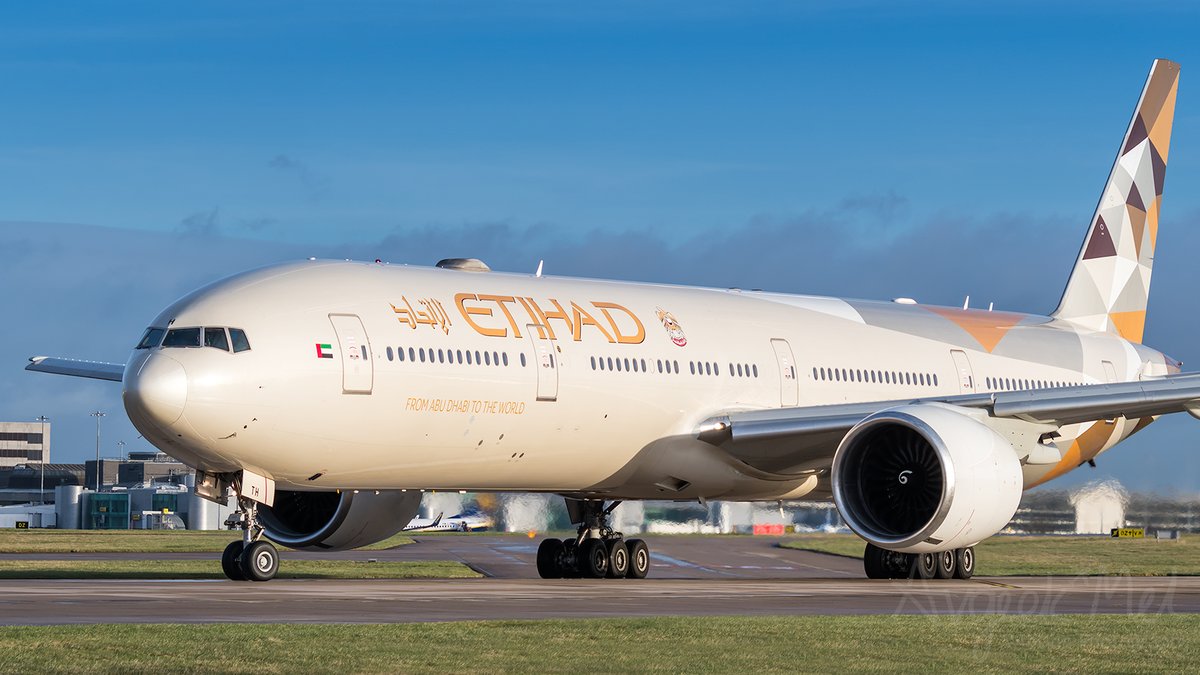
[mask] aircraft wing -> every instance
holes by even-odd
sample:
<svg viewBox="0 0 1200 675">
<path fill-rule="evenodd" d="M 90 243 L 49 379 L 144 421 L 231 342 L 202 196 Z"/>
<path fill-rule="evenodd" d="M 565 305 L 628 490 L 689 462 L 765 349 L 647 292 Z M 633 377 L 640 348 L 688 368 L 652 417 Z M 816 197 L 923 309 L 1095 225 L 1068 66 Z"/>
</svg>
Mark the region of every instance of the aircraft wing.
<svg viewBox="0 0 1200 675">
<path fill-rule="evenodd" d="M 41 356 L 30 357 L 30 362 L 25 369 L 31 371 L 105 380 L 118 382 L 122 381 L 125 365 L 121 364 L 61 358 Z"/>
<path fill-rule="evenodd" d="M 1130 382 L 1086 385 L 1046 389 L 1003 392 L 735 412 L 713 416 L 699 426 L 698 439 L 723 448 L 736 458 L 762 470 L 788 472 L 811 471 L 830 467 L 838 442 L 856 424 L 873 413 L 904 405 L 936 402 L 968 408 L 983 409 L 993 418 L 1007 418 L 1054 426 L 1118 418 L 1139 418 L 1186 411 L 1200 418 L 1200 373 L 1189 373 Z"/>
</svg>

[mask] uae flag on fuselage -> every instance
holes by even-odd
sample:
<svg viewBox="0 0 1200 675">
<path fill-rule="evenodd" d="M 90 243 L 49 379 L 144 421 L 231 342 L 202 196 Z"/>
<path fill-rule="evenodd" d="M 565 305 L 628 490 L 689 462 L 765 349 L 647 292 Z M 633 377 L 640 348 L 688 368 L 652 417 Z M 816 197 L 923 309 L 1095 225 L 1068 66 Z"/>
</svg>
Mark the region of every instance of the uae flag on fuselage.
<svg viewBox="0 0 1200 675">
<path fill-rule="evenodd" d="M 331 344 L 325 344 L 317 343 L 315 345 L 318 358 L 333 358 L 333 354 Z"/>
</svg>

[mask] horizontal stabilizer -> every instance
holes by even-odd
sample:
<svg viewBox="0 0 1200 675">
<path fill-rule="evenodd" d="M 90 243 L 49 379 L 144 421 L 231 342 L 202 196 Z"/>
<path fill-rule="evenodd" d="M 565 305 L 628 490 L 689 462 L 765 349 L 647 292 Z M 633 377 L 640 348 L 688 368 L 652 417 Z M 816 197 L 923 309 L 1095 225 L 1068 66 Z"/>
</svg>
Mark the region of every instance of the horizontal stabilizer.
<svg viewBox="0 0 1200 675">
<path fill-rule="evenodd" d="M 123 379 L 124 364 L 120 364 L 40 356 L 35 356 L 30 359 L 30 364 L 26 366 L 26 370 L 71 376 L 98 379 L 119 382 Z"/>
</svg>

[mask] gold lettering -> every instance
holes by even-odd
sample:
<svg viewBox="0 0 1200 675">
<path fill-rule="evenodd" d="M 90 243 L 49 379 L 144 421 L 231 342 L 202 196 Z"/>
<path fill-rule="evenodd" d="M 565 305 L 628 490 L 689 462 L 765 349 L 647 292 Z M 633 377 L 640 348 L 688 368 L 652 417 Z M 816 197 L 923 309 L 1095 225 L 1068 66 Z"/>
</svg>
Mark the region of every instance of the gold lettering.
<svg viewBox="0 0 1200 675">
<path fill-rule="evenodd" d="M 503 312 L 509 323 L 513 331 L 514 338 L 520 338 L 521 334 L 513 317 L 505 303 L 515 302 L 515 298 L 511 296 L 483 295 L 477 295 L 478 301 L 492 301 L 497 303 Z"/>
<path fill-rule="evenodd" d="M 567 331 L 573 333 L 577 330 L 574 325 L 571 317 L 556 299 L 550 298 L 549 302 L 553 304 L 557 311 L 545 311 L 531 298 L 525 298 L 534 309 L 540 317 L 549 334 L 549 339 L 553 340 L 556 339 L 555 333 L 549 323 L 550 319 L 561 319 L 566 325 Z"/>
<path fill-rule="evenodd" d="M 490 308 L 482 307 L 466 307 L 464 303 L 467 301 L 479 301 L 479 298 L 473 294 L 465 293 L 460 293 L 455 295 L 455 303 L 462 314 L 465 321 L 481 335 L 495 337 L 507 337 L 507 330 L 503 328 L 488 328 L 481 326 L 474 321 L 470 316 L 493 316 L 493 312 Z"/>
<path fill-rule="evenodd" d="M 637 317 L 628 309 L 618 304 L 606 302 L 592 302 L 593 306 L 600 309 L 608 321 L 613 332 L 616 336 L 618 343 L 627 344 L 641 344 L 645 338 L 645 330 L 643 325 Z M 609 312 L 610 309 L 619 311 L 624 313 L 631 318 L 636 326 L 636 335 L 626 335 L 621 332 L 616 322 Z"/>
<path fill-rule="evenodd" d="M 583 325 L 590 325 L 594 326 L 604 334 L 609 343 L 616 342 L 613 338 L 593 316 L 577 304 L 573 302 L 571 304 L 574 314 L 574 326 L 573 339 L 580 342 L 582 338 L 581 334 Z"/>
<path fill-rule="evenodd" d="M 537 312 L 531 307 L 532 299 L 518 297 L 517 299 L 524 308 L 529 316 L 532 323 L 537 328 L 539 339 L 546 339 L 549 328 L 545 324 L 546 317 L 541 313 L 539 308 Z"/>
</svg>

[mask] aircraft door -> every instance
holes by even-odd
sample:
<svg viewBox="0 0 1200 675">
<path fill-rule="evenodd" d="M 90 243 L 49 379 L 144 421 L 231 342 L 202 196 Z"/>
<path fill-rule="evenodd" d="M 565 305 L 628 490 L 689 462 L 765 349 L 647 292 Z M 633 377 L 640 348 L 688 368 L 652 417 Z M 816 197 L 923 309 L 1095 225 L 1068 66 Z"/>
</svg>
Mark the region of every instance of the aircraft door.
<svg viewBox="0 0 1200 675">
<path fill-rule="evenodd" d="M 559 362 L 554 342 L 544 337 L 539 337 L 538 325 L 530 324 L 527 328 L 526 332 L 530 339 L 533 349 L 533 364 L 537 374 L 537 401 L 557 401 Z"/>
<path fill-rule="evenodd" d="M 771 344 L 776 355 L 781 385 L 781 407 L 798 406 L 798 372 L 791 348 L 787 341 L 782 339 L 772 339 Z"/>
<path fill-rule="evenodd" d="M 960 350 L 951 350 L 951 353 L 957 374 L 960 389 L 960 393 L 975 393 L 976 387 L 973 376 L 973 370 L 965 352 Z"/>
<path fill-rule="evenodd" d="M 343 394 L 371 394 L 373 387 L 373 366 L 369 341 L 362 323 L 358 315 L 346 314 L 329 314 L 338 342 L 338 350 L 343 369 Z"/>
</svg>

